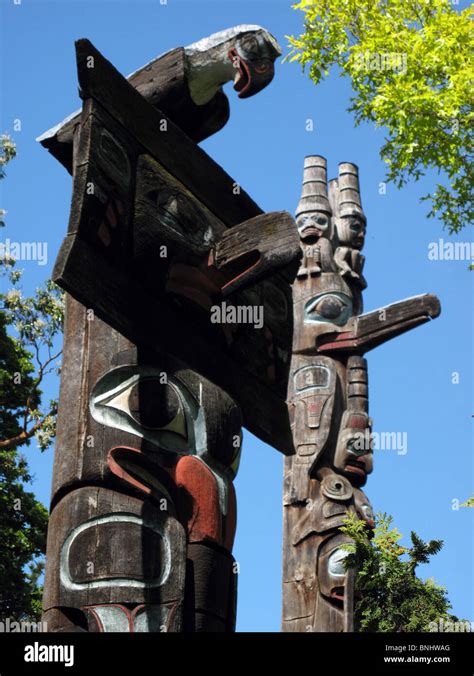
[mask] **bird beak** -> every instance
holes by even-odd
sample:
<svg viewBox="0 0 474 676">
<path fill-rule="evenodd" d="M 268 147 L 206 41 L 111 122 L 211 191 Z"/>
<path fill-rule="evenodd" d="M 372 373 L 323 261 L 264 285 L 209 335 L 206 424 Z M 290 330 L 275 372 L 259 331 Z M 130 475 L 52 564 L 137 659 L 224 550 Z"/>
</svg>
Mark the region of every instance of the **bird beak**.
<svg viewBox="0 0 474 676">
<path fill-rule="evenodd" d="M 423 294 L 394 303 L 389 306 L 352 318 L 344 328 L 338 333 L 334 332 L 321 335 L 316 338 L 316 346 L 318 353 L 327 353 L 335 351 L 356 354 L 363 354 L 387 341 L 439 316 L 441 310 L 440 303 L 437 297 L 431 294 Z"/>
</svg>

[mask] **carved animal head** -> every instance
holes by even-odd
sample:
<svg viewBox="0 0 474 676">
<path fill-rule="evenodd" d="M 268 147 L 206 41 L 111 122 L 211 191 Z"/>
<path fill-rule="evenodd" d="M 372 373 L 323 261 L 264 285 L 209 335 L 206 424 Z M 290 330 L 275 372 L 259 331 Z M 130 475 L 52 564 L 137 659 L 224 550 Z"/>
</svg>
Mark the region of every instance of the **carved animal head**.
<svg viewBox="0 0 474 676">
<path fill-rule="evenodd" d="M 274 74 L 274 62 L 281 54 L 281 49 L 276 39 L 265 29 L 257 25 L 241 25 L 218 32 L 185 48 L 189 89 L 194 102 L 200 106 L 208 102 L 227 81 L 234 81 L 234 87 L 240 98 L 247 98 L 259 92 L 272 81 Z"/>
<path fill-rule="evenodd" d="M 241 26 L 247 30 L 236 38 L 235 43 L 229 50 L 228 55 L 237 71 L 234 80 L 234 90 L 238 92 L 239 98 L 247 98 L 259 92 L 271 82 L 274 76 L 274 62 L 281 54 L 281 49 L 275 38 L 266 30 L 256 26 L 251 27 Z"/>
</svg>

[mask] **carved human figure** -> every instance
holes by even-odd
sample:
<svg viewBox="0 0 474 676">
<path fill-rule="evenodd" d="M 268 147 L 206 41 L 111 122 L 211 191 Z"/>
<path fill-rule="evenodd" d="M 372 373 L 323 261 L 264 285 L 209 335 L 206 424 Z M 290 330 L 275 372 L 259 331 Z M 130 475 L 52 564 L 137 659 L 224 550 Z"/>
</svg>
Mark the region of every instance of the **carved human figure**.
<svg viewBox="0 0 474 676">
<path fill-rule="evenodd" d="M 332 212 L 327 195 L 327 186 L 326 163 L 324 158 L 311 156 L 305 159 L 302 193 L 295 216 L 303 253 L 303 260 L 297 274 L 297 279 L 302 279 L 308 276 L 316 276 L 322 271 L 323 257 L 325 267 L 332 264 L 332 252 L 329 245 L 329 241 L 332 232 L 331 223 Z"/>
<path fill-rule="evenodd" d="M 351 279 L 359 284 L 362 289 L 368 285 L 362 275 L 364 259 L 360 252 L 364 245 L 366 228 L 366 218 L 361 208 L 358 172 L 357 167 L 350 163 L 341 163 L 339 169 L 338 188 L 334 195 L 337 202 L 334 220 L 334 228 L 336 237 L 334 255 L 334 261 L 340 274 Z"/>
</svg>

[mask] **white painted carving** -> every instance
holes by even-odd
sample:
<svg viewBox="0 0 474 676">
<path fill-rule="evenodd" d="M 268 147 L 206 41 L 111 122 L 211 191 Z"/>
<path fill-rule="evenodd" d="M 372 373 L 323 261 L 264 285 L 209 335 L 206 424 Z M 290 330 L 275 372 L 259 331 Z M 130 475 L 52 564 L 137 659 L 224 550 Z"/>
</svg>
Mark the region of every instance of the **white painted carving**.
<svg viewBox="0 0 474 676">
<path fill-rule="evenodd" d="M 107 587 L 122 587 L 143 589 L 160 587 L 167 581 L 171 570 L 171 547 L 168 534 L 158 522 L 143 518 L 129 513 L 116 513 L 93 518 L 85 522 L 72 530 L 63 544 L 60 557 L 60 581 L 67 590 L 80 591 L 87 589 L 97 589 Z M 132 523 L 144 528 L 149 529 L 162 538 L 164 546 L 164 558 L 161 575 L 157 578 L 149 581 L 136 580 L 129 578 L 111 578 L 107 580 L 100 580 L 83 583 L 77 583 L 72 580 L 69 564 L 71 546 L 79 535 L 88 529 L 96 526 L 111 523 Z"/>
</svg>

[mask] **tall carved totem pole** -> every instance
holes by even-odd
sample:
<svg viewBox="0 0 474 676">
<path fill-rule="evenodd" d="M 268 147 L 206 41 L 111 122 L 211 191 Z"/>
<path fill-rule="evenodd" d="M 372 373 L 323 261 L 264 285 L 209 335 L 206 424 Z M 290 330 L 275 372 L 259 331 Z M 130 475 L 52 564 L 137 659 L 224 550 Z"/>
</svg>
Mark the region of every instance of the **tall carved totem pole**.
<svg viewBox="0 0 474 676">
<path fill-rule="evenodd" d="M 241 453 L 242 424 L 286 454 L 293 450 L 285 400 L 291 354 L 292 322 L 290 283 L 297 272 L 300 250 L 293 217 L 283 212 L 264 214 L 242 188 L 196 144 L 221 128 L 229 117 L 229 106 L 220 86 L 231 78 L 241 99 L 257 93 L 273 78 L 273 62 L 281 51 L 273 37 L 259 26 L 240 26 L 165 54 L 126 79 L 85 39 L 75 44 L 83 110 L 39 139 L 73 175 L 73 196 L 69 228 L 56 261 L 53 277 L 67 292 L 64 350 L 43 605 L 49 631 L 129 632 L 232 631 L 235 624 L 237 573 L 232 551 L 236 522 L 236 501 L 233 483 Z M 261 307 L 263 318 L 257 330 L 252 323 L 254 307 Z M 221 311 L 220 322 L 210 320 L 216 308 Z"/>
<path fill-rule="evenodd" d="M 360 252 L 364 244 L 366 221 L 361 202 L 357 167 L 350 163 L 340 163 L 338 178 L 327 183 L 326 159 L 317 155 L 305 158 L 302 195 L 295 215 L 303 253 L 303 259 L 293 286 L 294 320 L 293 354 L 288 391 L 288 406 L 296 454 L 285 459 L 283 511 L 284 527 L 283 554 L 283 631 L 322 631 L 337 632 L 354 630 L 354 570 L 345 570 L 343 560 L 347 554 L 341 547 L 349 541 L 339 530 L 349 510 L 366 522 L 369 532 L 374 528 L 374 517 L 370 503 L 362 489 L 373 466 L 371 435 L 372 422 L 368 414 L 368 377 L 365 353 L 386 341 L 437 316 L 441 310 L 436 296 L 423 294 L 362 315 L 362 292 L 366 285 L 363 275 L 364 258 Z"/>
</svg>

